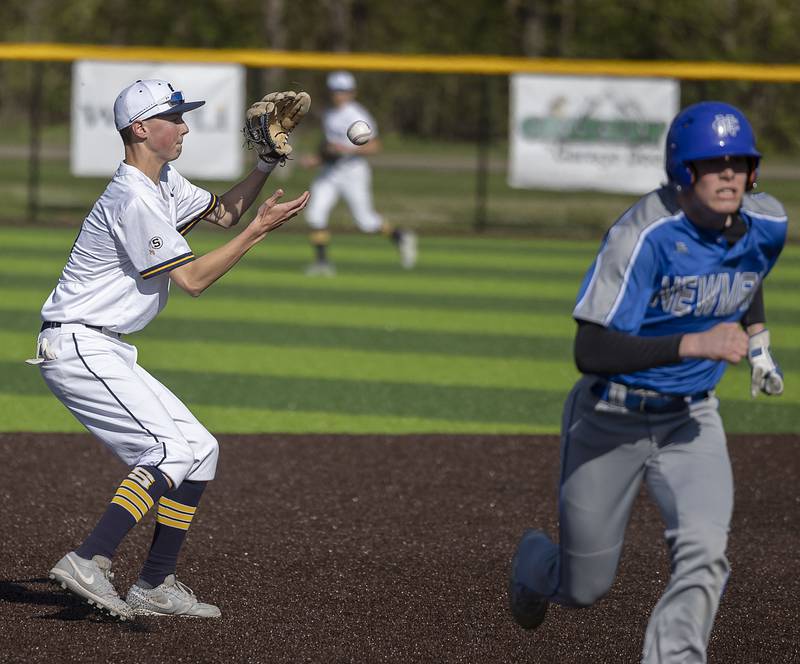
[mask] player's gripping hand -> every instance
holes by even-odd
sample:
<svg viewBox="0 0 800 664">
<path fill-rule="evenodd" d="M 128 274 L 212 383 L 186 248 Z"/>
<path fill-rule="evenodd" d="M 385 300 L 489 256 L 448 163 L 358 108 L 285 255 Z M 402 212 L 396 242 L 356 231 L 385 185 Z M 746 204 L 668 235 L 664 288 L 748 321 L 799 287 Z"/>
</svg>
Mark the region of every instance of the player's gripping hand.
<svg viewBox="0 0 800 664">
<path fill-rule="evenodd" d="M 706 331 L 699 333 L 691 333 L 684 335 L 680 342 L 679 353 L 681 357 L 699 357 L 717 361 L 725 361 L 733 364 L 737 364 L 748 355 L 748 336 L 739 323 L 726 322 L 718 324 Z"/>
<path fill-rule="evenodd" d="M 782 371 L 770 353 L 770 338 L 769 331 L 765 329 L 749 337 L 748 344 L 748 358 L 751 368 L 751 395 L 754 399 L 761 392 L 770 396 L 783 394 L 784 384 Z"/>
</svg>

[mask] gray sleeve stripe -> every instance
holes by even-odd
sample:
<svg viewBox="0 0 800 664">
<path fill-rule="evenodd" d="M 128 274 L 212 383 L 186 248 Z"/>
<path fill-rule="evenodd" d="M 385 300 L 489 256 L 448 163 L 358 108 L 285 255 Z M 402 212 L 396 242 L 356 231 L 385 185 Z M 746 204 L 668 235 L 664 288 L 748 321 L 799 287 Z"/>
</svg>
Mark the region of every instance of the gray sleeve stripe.
<svg viewBox="0 0 800 664">
<path fill-rule="evenodd" d="M 583 296 L 573 311 L 573 317 L 607 326 L 616 313 L 624 297 L 631 274 L 642 247 L 649 234 L 664 224 L 672 222 L 681 217 L 683 212 L 675 215 L 656 219 L 649 223 L 637 223 L 636 219 L 629 221 L 624 217 L 610 230 L 618 237 L 610 238 L 599 254 L 592 278 Z M 625 265 L 625 269 L 621 282 L 616 276 L 615 266 Z M 603 258 L 607 255 L 611 260 L 604 262 Z"/>
<path fill-rule="evenodd" d="M 572 315 L 577 314 L 594 290 L 598 277 L 602 270 L 603 258 L 609 247 L 609 239 L 608 237 L 606 243 L 602 250 L 598 253 L 595 264 L 595 268 L 584 295 L 576 305 Z M 602 323 L 602 319 L 597 319 L 585 315 L 579 317 L 592 322 Z M 617 222 L 617 225 L 632 214 L 632 209 L 626 212 Z M 609 231 L 610 234 L 615 231 L 613 226 Z"/>
</svg>

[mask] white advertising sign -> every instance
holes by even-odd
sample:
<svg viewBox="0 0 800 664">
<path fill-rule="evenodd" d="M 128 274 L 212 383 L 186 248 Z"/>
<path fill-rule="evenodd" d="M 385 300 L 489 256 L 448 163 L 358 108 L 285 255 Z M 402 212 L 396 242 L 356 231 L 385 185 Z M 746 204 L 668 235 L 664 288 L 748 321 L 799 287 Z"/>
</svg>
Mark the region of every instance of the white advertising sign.
<svg viewBox="0 0 800 664">
<path fill-rule="evenodd" d="M 645 194 L 665 181 L 664 162 L 664 143 L 669 124 L 679 109 L 680 90 L 678 81 L 666 79 L 643 79 L 587 76 L 556 76 L 519 74 L 511 77 L 509 183 L 511 187 L 567 190 L 586 189 Z"/>
<path fill-rule="evenodd" d="M 184 141 L 182 155 L 173 163 L 184 176 L 223 180 L 237 179 L 241 176 L 243 154 L 241 128 L 243 124 L 245 73 L 243 66 L 230 64 L 188 64 L 141 62 L 109 62 L 75 61 L 72 72 L 71 166 L 72 174 L 82 176 L 111 176 L 124 156 L 123 145 L 114 124 L 113 104 L 120 91 L 139 79 L 161 78 L 170 82 L 176 90 L 182 90 L 187 101 L 206 100 L 206 105 L 183 115 L 190 130 Z"/>
</svg>

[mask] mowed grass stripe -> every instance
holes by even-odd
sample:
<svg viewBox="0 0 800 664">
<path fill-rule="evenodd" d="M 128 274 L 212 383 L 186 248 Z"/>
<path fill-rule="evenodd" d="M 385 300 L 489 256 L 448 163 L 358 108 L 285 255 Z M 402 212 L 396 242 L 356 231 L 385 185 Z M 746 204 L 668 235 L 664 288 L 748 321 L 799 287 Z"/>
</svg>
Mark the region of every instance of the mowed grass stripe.
<svg viewBox="0 0 800 664">
<path fill-rule="evenodd" d="M 438 418 L 376 416 L 326 411 L 313 411 L 296 408 L 288 411 L 202 404 L 191 404 L 193 413 L 214 433 L 260 433 L 269 432 L 292 433 L 352 433 L 357 432 L 370 433 L 383 432 L 396 434 L 448 432 L 471 433 L 534 433 L 552 433 L 552 426 L 548 424 L 522 426 L 500 422 L 454 422 Z M 10 395 L 0 394 L 0 410 L 8 414 L 7 418 L 0 419 L 0 431 L 76 432 L 85 433 L 85 429 L 49 392 L 40 396 Z M 14 426 L 7 427 L 8 421 L 14 421 Z"/>
<path fill-rule="evenodd" d="M 380 350 L 394 348 L 398 350 L 438 351 L 443 348 L 470 355 L 546 356 L 556 350 L 550 340 L 560 340 L 570 345 L 577 325 L 566 312 L 549 314 L 533 311 L 526 313 L 495 313 L 388 308 L 330 304 L 305 305 L 288 302 L 256 305 L 246 300 L 195 300 L 177 293 L 164 312 L 141 333 L 133 336 L 133 340 L 147 336 L 196 339 L 256 340 L 267 343 L 298 340 L 310 345 L 360 347 Z M 0 321 L 5 329 L 26 333 L 38 329 L 40 307 L 45 295 L 11 291 L 0 302 Z M 790 312 L 785 323 L 773 312 L 770 325 L 775 348 L 800 348 L 800 338 L 796 324 L 798 317 Z"/>
<path fill-rule="evenodd" d="M 444 291 L 454 288 L 454 283 L 473 284 L 476 292 L 496 290 L 498 294 L 515 292 L 554 282 L 559 283 L 575 292 L 586 269 L 558 269 L 541 266 L 520 268 L 476 266 L 461 268 L 435 264 L 419 265 L 409 272 L 388 261 L 366 265 L 336 260 L 337 275 L 335 279 L 316 279 L 305 277 L 304 272 L 310 261 L 286 260 L 283 256 L 266 258 L 259 254 L 251 253 L 242 259 L 237 269 L 225 276 L 224 281 L 251 282 L 264 285 L 283 278 L 301 284 L 306 281 L 315 286 L 324 281 L 330 288 L 345 287 L 349 284 L 356 284 L 363 288 L 379 288 L 386 284 L 398 284 L 387 288 L 398 291 L 404 288 L 436 288 L 440 281 Z M 20 280 L 24 278 L 55 284 L 67 259 L 65 255 L 57 258 L 15 257 L 0 258 L 0 285 L 4 280 L 9 287 L 20 285 Z"/>
<path fill-rule="evenodd" d="M 571 291 L 576 293 L 579 281 L 592 259 L 593 249 L 568 261 L 557 254 L 547 254 L 546 247 L 535 255 L 525 256 L 519 261 L 509 261 L 506 256 L 482 253 L 476 258 L 447 251 L 426 254 L 429 260 L 421 263 L 418 270 L 406 273 L 397 266 L 391 248 L 374 244 L 363 249 L 352 246 L 359 237 L 347 236 L 344 256 L 337 259 L 340 275 L 335 281 L 355 279 L 365 284 L 375 283 L 376 287 L 397 282 L 396 288 L 417 288 L 416 282 L 427 281 L 434 275 L 431 286 L 440 280 L 467 281 L 473 283 L 479 293 L 491 290 L 494 284 L 482 285 L 485 280 L 494 280 L 506 291 L 513 293 L 516 288 L 507 283 L 522 284 L 530 288 L 560 281 L 571 281 Z M 302 238 L 289 235 L 289 241 L 271 245 L 263 244 L 256 247 L 227 279 L 248 280 L 251 276 L 259 284 L 265 271 L 272 279 L 275 271 L 299 276 L 308 259 L 308 248 L 302 246 Z M 63 251 L 20 255 L 13 245 L 5 247 L 1 279 L 12 279 L 14 274 L 51 276 L 45 265 L 52 265 L 53 281 L 57 278 L 72 242 L 71 236 Z M 800 257 L 800 247 L 789 246 L 768 280 L 768 287 L 775 289 L 793 288 L 800 278 L 800 262 L 793 263 L 788 259 L 793 254 Z M 196 252 L 203 253 L 220 245 L 218 240 L 205 247 L 200 243 L 191 242 Z M 291 251 L 299 252 L 296 259 L 288 257 Z M 405 281 L 397 279 L 405 274 Z M 476 279 L 479 273 L 483 279 Z M 465 257 L 468 265 L 463 265 Z"/>
<path fill-rule="evenodd" d="M 478 357 L 406 352 L 378 352 L 307 346 L 275 346 L 252 343 L 230 346 L 223 343 L 177 342 L 147 339 L 138 344 L 143 364 L 154 369 L 198 371 L 197 357 L 204 357 L 202 372 L 219 373 L 237 372 L 248 375 L 295 376 L 299 377 L 439 385 L 472 386 L 523 389 L 568 388 L 577 377 L 577 370 L 559 360 Z"/>
<path fill-rule="evenodd" d="M 159 319 L 144 333 L 128 337 L 129 341 L 144 349 L 149 344 L 177 343 L 174 353 L 180 353 L 180 347 L 196 348 L 198 355 L 188 354 L 194 366 L 208 355 L 227 357 L 226 347 L 234 358 L 238 356 L 243 364 L 251 368 L 261 366 L 257 358 L 279 356 L 285 361 L 291 356 L 296 359 L 297 372 L 305 374 L 307 365 L 315 365 L 317 353 L 331 361 L 333 375 L 350 375 L 352 365 L 359 363 L 386 363 L 386 377 L 407 370 L 424 381 L 434 372 L 431 364 L 441 360 L 442 380 L 446 381 L 449 370 L 455 377 L 453 383 L 471 382 L 492 366 L 497 368 L 497 385 L 503 384 L 500 371 L 509 371 L 509 377 L 520 370 L 530 371 L 531 384 L 538 384 L 536 376 L 546 379 L 558 365 L 570 376 L 574 370 L 571 336 L 543 337 L 502 337 L 495 335 L 446 334 L 324 327 L 278 324 L 258 326 L 243 322 L 233 324 L 216 321 L 197 322 Z M 4 345 L 0 356 L 12 360 L 32 351 L 37 326 L 34 320 L 19 325 L 21 329 L 15 334 L 4 332 L 0 337 Z M 800 365 L 800 350 L 796 336 L 779 328 L 774 330 L 773 352 L 787 372 Z M 148 357 L 148 362 L 159 361 L 159 352 Z M 785 339 L 795 346 L 782 345 Z"/>
<path fill-rule="evenodd" d="M 431 257 L 436 264 L 499 267 L 523 267 L 533 259 L 547 261 L 549 265 L 566 265 L 585 266 L 585 257 L 593 254 L 597 247 L 597 243 L 584 243 L 553 240 L 494 239 L 483 236 L 468 237 L 427 237 L 423 232 L 419 239 L 422 258 Z M 65 258 L 79 230 L 77 225 L 73 228 L 44 228 L 40 229 L 5 227 L 0 228 L 0 251 L 6 252 L 11 248 L 24 251 L 24 255 L 61 256 Z M 334 234 L 330 249 L 337 259 L 367 264 L 384 262 L 390 256 L 389 264 L 395 264 L 396 250 L 385 237 L 360 234 Z M 313 256 L 306 234 L 277 231 L 257 246 L 252 252 L 266 255 L 280 255 L 285 258 L 307 261 Z M 194 250 L 201 253 L 214 249 L 233 237 L 240 229 L 229 232 L 212 229 L 192 231 L 187 238 Z"/>
<path fill-rule="evenodd" d="M 381 419 L 414 418 L 440 422 L 443 426 L 429 431 L 461 431 L 464 424 L 483 424 L 486 431 L 495 431 L 498 424 L 520 431 L 540 429 L 549 425 L 555 432 L 565 394 L 565 390 L 507 389 L 370 382 L 273 376 L 243 376 L 236 374 L 210 374 L 176 371 L 161 371 L 158 378 L 177 391 L 186 402 L 199 413 L 202 407 L 250 408 L 293 413 L 301 411 L 325 412 Z M 744 399 L 723 401 L 723 415 L 730 431 L 752 430 L 757 422 L 762 430 L 765 422 L 769 422 L 771 430 L 792 430 L 800 415 L 800 405 L 782 400 L 760 399 L 743 407 Z M 41 396 L 44 387 L 36 369 L 21 375 L 20 383 L 13 386 L 13 395 Z M 280 419 L 270 430 L 286 431 L 286 422 Z M 0 370 L 8 373 L 6 363 L 0 362 Z M 4 388 L 0 393 L 9 393 L 10 389 Z"/>
<path fill-rule="evenodd" d="M 300 270 L 264 270 L 245 262 L 217 282 L 214 289 L 207 292 L 204 296 L 213 295 L 219 286 L 231 287 L 243 286 L 245 295 L 252 291 L 254 296 L 260 294 L 268 295 L 272 289 L 291 289 L 301 293 L 320 291 L 328 293 L 379 294 L 387 298 L 397 295 L 446 296 L 460 296 L 491 297 L 511 301 L 528 299 L 533 297 L 551 299 L 574 298 L 577 292 L 575 281 L 581 277 L 577 272 L 569 279 L 550 278 L 545 281 L 530 279 L 499 279 L 494 276 L 472 275 L 470 280 L 457 276 L 441 276 L 433 278 L 421 271 L 406 272 L 400 275 L 372 274 L 368 276 L 349 273 L 340 274 L 334 279 L 317 279 L 305 277 Z M 41 288 L 54 287 L 61 269 L 53 266 L 54 277 L 47 273 L 46 266 L 31 259 L 7 259 L 0 266 L 0 287 L 9 288 L 36 286 Z"/>
<path fill-rule="evenodd" d="M 127 337 L 132 344 L 139 344 L 148 339 L 163 340 L 180 340 L 184 342 L 226 343 L 232 346 L 243 344 L 257 344 L 278 347 L 316 347 L 334 350 L 359 350 L 392 353 L 415 353 L 421 356 L 440 355 L 494 358 L 545 359 L 569 356 L 571 349 L 571 337 L 560 335 L 545 337 L 494 334 L 490 332 L 476 333 L 368 328 L 352 325 L 310 325 L 287 322 L 255 323 L 248 321 L 223 321 L 212 319 L 177 319 L 164 316 L 150 324 L 145 332 Z M 38 318 L 13 318 L 2 328 L 6 330 L 15 329 L 23 338 L 35 339 L 39 324 Z"/>
<path fill-rule="evenodd" d="M 296 299 L 257 301 L 249 298 L 204 296 L 198 299 L 193 299 L 176 290 L 164 311 L 144 330 L 146 335 L 154 326 L 170 321 L 228 322 L 243 325 L 256 339 L 272 323 L 298 327 L 306 326 L 331 328 L 335 331 L 344 328 L 393 331 L 414 330 L 421 332 L 430 332 L 508 337 L 557 337 L 574 334 L 575 323 L 569 316 L 569 309 L 548 315 L 532 307 L 514 311 L 487 312 L 474 309 L 450 309 L 434 307 L 384 306 L 382 301 L 371 306 L 322 298 L 312 303 Z M 11 329 L 26 330 L 36 321 L 48 290 L 15 290 L 5 291 L 7 298 L 0 298 L 0 314 Z"/>
<path fill-rule="evenodd" d="M 559 360 L 444 355 L 425 352 L 375 351 L 299 345 L 272 345 L 259 342 L 213 342 L 193 340 L 173 340 L 148 337 L 138 339 L 136 344 L 142 364 L 155 371 L 162 369 L 224 374 L 234 371 L 243 375 L 298 376 L 314 378 L 339 378 L 365 381 L 408 382 L 437 385 L 466 385 L 516 388 L 545 387 L 554 384 L 567 388 L 577 376 L 575 368 Z M 28 369 L 21 361 L 34 352 L 31 334 L 13 334 L 3 331 L 0 335 L 0 360 L 12 364 L 19 361 L 21 369 Z"/>
<path fill-rule="evenodd" d="M 176 391 L 186 403 L 285 410 L 302 409 L 375 416 L 431 418 L 459 422 L 503 422 L 522 426 L 530 422 L 545 423 L 545 419 L 535 405 L 550 403 L 553 407 L 563 397 L 562 393 L 523 388 L 437 385 L 404 382 L 370 381 L 292 376 L 243 375 L 235 372 L 205 373 L 199 368 L 195 371 L 163 370 L 158 373 L 159 380 Z M 4 376 L 17 376 L 17 383 L 0 386 L 0 393 L 41 396 L 44 385 L 37 369 L 31 368 L 23 373 L 14 373 L 8 363 L 0 361 L 0 369 Z"/>
</svg>

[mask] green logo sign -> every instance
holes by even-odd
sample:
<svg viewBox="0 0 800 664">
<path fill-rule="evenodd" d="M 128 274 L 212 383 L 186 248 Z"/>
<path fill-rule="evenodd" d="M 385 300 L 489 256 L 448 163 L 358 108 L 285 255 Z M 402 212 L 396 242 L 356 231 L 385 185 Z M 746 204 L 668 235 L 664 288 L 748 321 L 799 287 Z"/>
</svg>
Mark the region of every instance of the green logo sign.
<svg viewBox="0 0 800 664">
<path fill-rule="evenodd" d="M 641 121 L 625 119 L 611 120 L 602 120 L 585 117 L 580 118 L 528 117 L 521 122 L 522 135 L 525 139 L 536 141 L 597 143 L 611 143 L 641 146 L 650 145 L 658 146 L 665 130 L 665 123 L 656 121 Z"/>
</svg>

